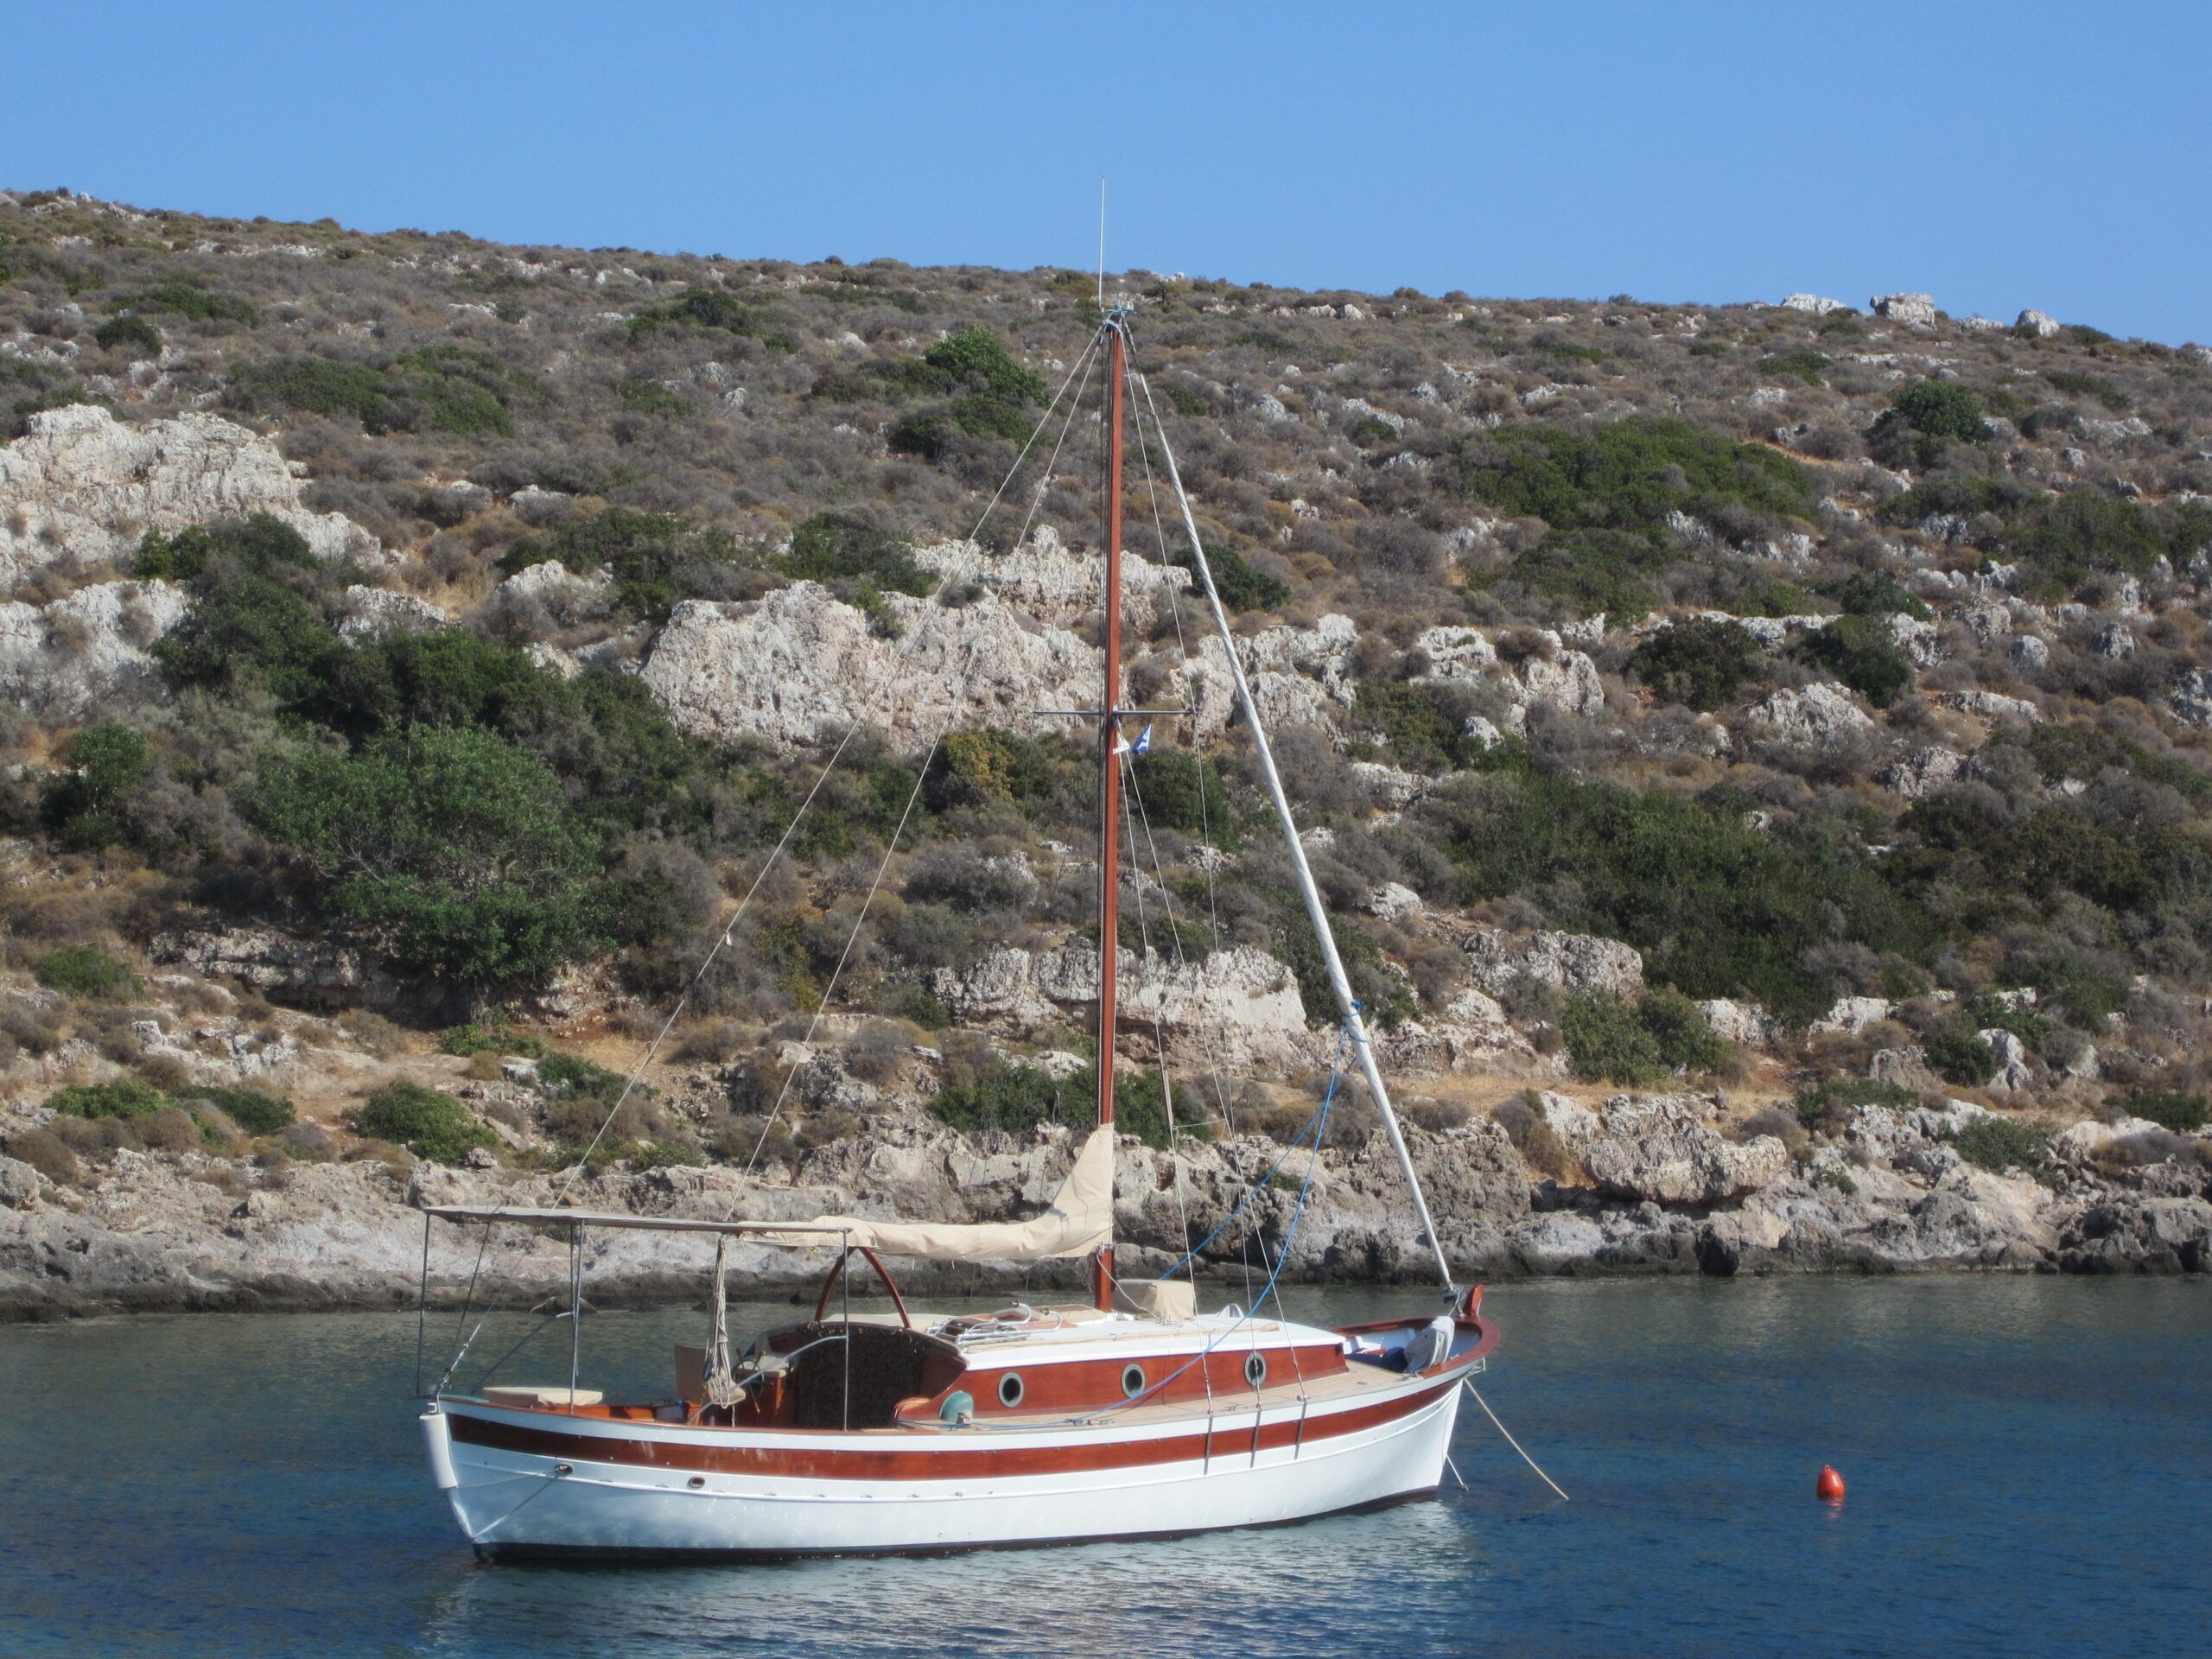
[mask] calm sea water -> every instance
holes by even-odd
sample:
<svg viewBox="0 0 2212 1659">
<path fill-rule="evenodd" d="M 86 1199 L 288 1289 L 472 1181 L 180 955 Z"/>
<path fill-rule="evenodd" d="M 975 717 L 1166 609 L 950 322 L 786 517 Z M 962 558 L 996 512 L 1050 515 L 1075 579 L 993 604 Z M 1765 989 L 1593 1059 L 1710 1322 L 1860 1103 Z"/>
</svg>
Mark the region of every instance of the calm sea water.
<svg viewBox="0 0 2212 1659">
<path fill-rule="evenodd" d="M 2212 1651 L 2212 1286 L 2201 1282 L 1949 1280 L 1541 1283 L 1491 1291 L 1504 1336 L 1484 1394 L 1573 1501 L 1553 1498 L 1468 1402 L 1454 1458 L 1472 1490 L 1430 1503 L 1262 1533 L 933 1560 L 602 1571 L 476 1565 L 425 1474 L 410 1403 L 416 1330 L 412 1316 L 191 1316 L 0 1331 L 0 1654 L 283 1655 L 806 1655 L 1825 1654 L 2201 1655 Z M 658 1376 L 672 1339 L 698 1339 L 699 1314 L 607 1313 L 590 1323 L 597 1370 Z M 1291 1296 L 1294 1316 L 1346 1320 L 1403 1306 L 1402 1294 L 1312 1291 Z M 1849 1478 L 1840 1508 L 1813 1498 L 1823 1460 Z"/>
</svg>

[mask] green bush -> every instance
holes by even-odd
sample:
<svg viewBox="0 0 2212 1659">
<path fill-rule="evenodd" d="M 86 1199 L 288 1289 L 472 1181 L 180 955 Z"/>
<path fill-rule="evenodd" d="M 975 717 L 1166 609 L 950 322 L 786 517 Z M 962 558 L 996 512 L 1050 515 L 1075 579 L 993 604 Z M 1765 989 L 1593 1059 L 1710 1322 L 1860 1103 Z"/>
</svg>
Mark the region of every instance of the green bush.
<svg viewBox="0 0 2212 1659">
<path fill-rule="evenodd" d="M 995 1129 L 1020 1135 L 1045 1122 L 1082 1124 L 1095 1112 L 1097 1083 L 1095 1072 L 1087 1071 L 1065 1081 L 1040 1069 L 1015 1064 L 995 1064 L 985 1069 L 971 1083 L 946 1084 L 931 1101 L 932 1112 L 964 1134 Z"/>
<path fill-rule="evenodd" d="M 2047 783 L 2054 785 L 2067 778 L 2092 782 L 2108 768 L 2115 768 L 2146 780 L 2171 787 L 2196 807 L 2212 805 L 2212 777 L 2180 755 L 2156 754 L 2138 742 L 2088 724 L 2037 723 L 2020 739 Z"/>
<path fill-rule="evenodd" d="M 2212 515 L 2193 504 L 2153 512 L 2129 500 L 2085 489 L 2049 498 L 2009 522 L 1999 541 L 2001 556 L 2026 564 L 2048 581 L 2070 588 L 2095 569 L 2144 575 L 2164 556 L 2183 564 L 2212 534 Z"/>
<path fill-rule="evenodd" d="M 680 391 L 659 380 L 650 378 L 635 378 L 620 381 L 616 389 L 618 400 L 626 410 L 663 419 L 686 419 L 700 413 L 700 405 Z"/>
<path fill-rule="evenodd" d="M 125 1078 L 97 1084 L 67 1086 L 54 1090 L 45 1103 L 57 1113 L 84 1119 L 138 1119 L 150 1116 L 168 1103 L 160 1090 L 139 1079 Z"/>
<path fill-rule="evenodd" d="M 1208 834 L 1213 844 L 1226 850 L 1236 851 L 1242 842 L 1223 780 L 1215 765 L 1179 747 L 1156 747 L 1136 762 L 1136 790 L 1141 796 L 1146 818 L 1154 828 L 1170 828 L 1193 835 Z"/>
<path fill-rule="evenodd" d="M 682 295 L 645 305 L 626 325 L 632 335 L 649 335 L 670 327 L 718 330 L 760 340 L 771 350 L 787 352 L 798 349 L 797 337 L 777 324 L 772 315 L 721 289 L 694 287 Z"/>
<path fill-rule="evenodd" d="M 1391 1032 L 1419 1011 L 1416 998 L 1402 974 L 1390 964 L 1373 935 L 1357 924 L 1338 917 L 1331 918 L 1332 931 L 1353 995 L 1362 1004 L 1364 1021 L 1370 1027 Z M 1279 918 L 1277 955 L 1291 970 L 1299 987 L 1303 1008 L 1310 1026 L 1334 1026 L 1341 1017 L 1322 948 L 1302 904 L 1289 893 L 1276 894 Z"/>
<path fill-rule="evenodd" d="M 134 577 L 188 582 L 202 582 L 213 571 L 224 581 L 241 573 L 262 575 L 319 569 L 322 564 L 298 530 L 266 512 L 247 518 L 186 528 L 168 536 L 149 530 L 135 553 L 131 571 Z"/>
<path fill-rule="evenodd" d="M 2133 399 L 2117 385 L 2104 378 L 2086 372 L 2052 368 L 2040 370 L 2044 379 L 2056 390 L 2069 396 L 2092 397 L 2113 413 L 2122 413 L 2134 407 Z"/>
<path fill-rule="evenodd" d="M 1808 632 L 1799 640 L 1795 652 L 1802 660 L 1829 673 L 1878 709 L 1888 709 L 1913 684 L 1911 664 L 1899 646 L 1887 621 L 1872 616 L 1845 614 L 1821 629 Z"/>
<path fill-rule="evenodd" d="M 2003 1029 L 2018 1039 L 2031 1050 L 2039 1050 L 2051 1034 L 2051 1022 L 2031 1006 L 1984 994 L 1968 1001 L 1966 1018 L 1978 1029 Z"/>
<path fill-rule="evenodd" d="M 499 561 L 499 569 L 510 575 L 540 563 L 557 560 L 574 574 L 590 576 L 604 566 L 612 571 L 616 585 L 614 608 L 621 616 L 658 621 L 683 598 L 722 589 L 731 571 L 745 568 L 750 559 L 727 533 L 697 525 L 679 515 L 608 507 L 588 519 L 564 525 L 543 535 L 521 537 Z"/>
<path fill-rule="evenodd" d="M 1638 416 L 1588 430 L 1544 425 L 1510 427 L 1464 442 L 1451 460 L 1450 476 L 1460 493 L 1510 514 L 1542 518 L 1554 530 L 1608 529 L 1638 533 L 1657 532 L 1673 511 L 1704 515 L 1728 505 L 1776 516 L 1802 515 L 1811 505 L 1810 475 L 1801 463 L 1762 445 L 1738 442 L 1674 417 Z"/>
<path fill-rule="evenodd" d="M 133 347 L 150 359 L 157 359 L 162 349 L 162 340 L 159 330 L 144 317 L 132 313 L 111 318 L 100 325 L 94 335 L 97 343 L 105 350 L 124 346 Z"/>
<path fill-rule="evenodd" d="M 1465 803 L 1437 802 L 1435 838 L 1465 874 L 1467 901 L 1543 894 L 1556 907 L 1554 925 L 1624 940 L 1644 952 L 1647 978 L 1699 999 L 1749 995 L 1786 1020 L 1804 1021 L 1827 1012 L 1833 988 L 1802 966 L 1807 951 L 1838 938 L 1910 959 L 1925 957 L 1940 935 L 1933 917 L 1891 886 L 1847 842 L 1803 822 L 1781 833 L 1748 829 L 1735 800 L 1708 806 L 1656 791 L 1640 793 L 1555 775 L 1501 777 Z"/>
<path fill-rule="evenodd" d="M 2017 1166 L 2033 1172 L 2044 1168 L 2050 1160 L 2050 1130 L 2047 1124 L 1993 1115 L 1975 1117 L 1947 1137 L 1963 1160 L 1979 1167 L 1999 1173 Z"/>
<path fill-rule="evenodd" d="M 1015 1063 L 993 1063 L 969 1083 L 947 1084 L 931 1103 L 933 1113 L 963 1133 L 995 1130 L 1020 1135 L 1046 1123 L 1064 1123 L 1081 1130 L 1095 1120 L 1099 1084 L 1095 1065 L 1061 1080 L 1039 1069 Z M 1166 1112 L 1159 1074 L 1140 1068 L 1116 1066 L 1115 1090 L 1116 1131 L 1133 1135 L 1157 1149 L 1167 1147 Z M 1186 1098 L 1177 1112 L 1177 1128 L 1184 1139 L 1206 1138 L 1205 1112 Z"/>
<path fill-rule="evenodd" d="M 794 529 L 790 553 L 781 562 L 785 575 L 823 582 L 859 582 L 880 590 L 920 597 L 930 594 L 938 578 L 912 558 L 912 542 L 904 537 L 875 529 L 862 520 L 836 513 L 821 513 L 807 519 Z"/>
<path fill-rule="evenodd" d="M 1629 656 L 1629 672 L 1649 686 L 1662 702 L 1676 703 L 1700 711 L 1711 711 L 1732 701 L 1744 685 L 1764 679 L 1767 662 L 1758 640 L 1735 621 L 1699 617 L 1679 620 L 1646 638 Z"/>
<path fill-rule="evenodd" d="M 2035 987 L 2046 1006 L 2054 1007 L 2080 1026 L 2091 1026 L 2102 1022 L 2109 1015 L 2124 1012 L 2131 1001 L 2131 989 L 2126 979 L 2095 968 L 2078 957 L 2061 955 L 2028 958 L 2009 965 L 2002 979 L 2007 985 Z"/>
<path fill-rule="evenodd" d="M 89 999 L 109 999 L 128 995 L 137 988 L 137 980 L 125 963 L 92 945 L 74 944 L 58 948 L 40 957 L 33 966 L 34 976 L 40 984 L 66 995 Z"/>
<path fill-rule="evenodd" d="M 296 1121 L 296 1110 L 289 1100 L 253 1087 L 194 1085 L 176 1091 L 177 1098 L 184 1103 L 205 1103 L 220 1111 L 248 1135 L 276 1135 Z"/>
<path fill-rule="evenodd" d="M 924 784 L 924 803 L 933 810 L 942 811 L 983 802 L 1007 802 L 1033 817 L 1060 803 L 1071 788 L 1081 789 L 1066 747 L 998 729 L 949 732 L 938 747 Z"/>
<path fill-rule="evenodd" d="M 1995 1074 L 1999 1065 L 1994 1051 L 1973 1026 L 1963 1023 L 1929 1033 L 1923 1041 L 1928 1063 L 1944 1080 L 1960 1086 L 1976 1087 L 1986 1084 Z"/>
<path fill-rule="evenodd" d="M 943 387 L 951 391 L 973 383 L 986 395 L 1002 403 L 1020 406 L 1043 401 L 1046 389 L 1041 376 L 1019 364 L 992 330 L 977 324 L 959 330 L 932 344 L 923 354 L 923 363 L 942 378 Z"/>
<path fill-rule="evenodd" d="M 452 1096 L 416 1083 L 397 1080 L 377 1091 L 346 1117 L 347 1125 L 359 1135 L 399 1144 L 416 1156 L 436 1163 L 459 1163 L 474 1148 L 493 1145 L 496 1138 Z"/>
<path fill-rule="evenodd" d="M 231 372 L 226 397 L 233 406 L 250 410 L 302 410 L 329 417 L 351 416 L 372 435 L 397 428 L 403 417 L 385 373 L 372 365 L 308 356 L 289 356 L 238 366 Z"/>
<path fill-rule="evenodd" d="M 1825 373 L 1833 365 L 1832 359 L 1823 353 L 1808 348 L 1798 348 L 1763 357 L 1757 360 L 1755 367 L 1760 373 L 1770 376 L 1800 379 L 1808 385 L 1817 387 L 1822 385 Z"/>
<path fill-rule="evenodd" d="M 1927 605 L 1906 590 L 1895 576 L 1885 571 L 1860 570 L 1840 579 L 1818 584 L 1816 591 L 1833 600 L 1846 613 L 1878 618 L 1902 613 L 1917 620 L 1929 620 L 1931 613 Z"/>
<path fill-rule="evenodd" d="M 194 321 L 232 321 L 251 325 L 258 320 L 257 309 L 249 302 L 238 297 L 207 289 L 194 278 L 179 276 L 168 278 L 111 302 L 116 309 L 172 313 Z"/>
<path fill-rule="evenodd" d="M 465 436 L 510 434 L 513 429 L 509 408 L 517 391 L 529 389 L 487 351 L 447 343 L 400 354 L 388 367 L 304 355 L 279 356 L 232 369 L 225 396 L 232 407 L 263 412 L 299 409 L 332 418 L 350 415 L 370 434 L 437 429 Z"/>
<path fill-rule="evenodd" d="M 109 719 L 88 728 L 73 738 L 58 757 L 67 770 L 50 783 L 41 798 L 41 817 L 69 845 L 90 849 L 130 840 L 131 832 L 125 799 L 152 772 L 149 747 L 143 734 L 119 721 Z"/>
<path fill-rule="evenodd" d="M 1971 442 L 1981 441 L 1986 435 L 1986 422 L 1980 402 L 1969 389 L 1953 382 L 1923 380 L 1902 389 L 1892 397 L 1892 410 L 1916 432 L 1927 435 Z"/>
<path fill-rule="evenodd" d="M 1609 1081 L 1630 1086 L 1643 1086 L 1657 1082 L 1675 1070 L 1707 1071 L 1726 1057 L 1730 1046 L 1714 1033 L 1695 1004 L 1675 992 L 1654 987 L 1638 1005 L 1607 992 L 1570 997 L 1560 1027 L 1577 1077 L 1587 1082 Z"/>
<path fill-rule="evenodd" d="M 2194 1133 L 2212 1121 L 2212 1106 L 2202 1093 L 2169 1090 L 2137 1091 L 2114 1103 L 2120 1110 L 2128 1116 L 2150 1121 L 2177 1133 Z"/>
<path fill-rule="evenodd" d="M 504 1014 L 495 1012 L 475 1020 L 445 1028 L 440 1034 L 440 1052 L 464 1058 L 484 1053 L 521 1056 L 535 1059 L 550 1052 L 547 1045 L 535 1035 L 515 1032 Z"/>
<path fill-rule="evenodd" d="M 313 750 L 270 765 L 250 797 L 248 812 L 255 826 L 327 884 L 331 909 L 368 929 L 403 972 L 479 986 L 538 981 L 565 962 L 596 950 L 605 938 L 594 836 L 575 819 L 558 778 L 542 759 L 487 731 L 419 726 L 408 732 L 373 738 L 353 755 Z"/>
<path fill-rule="evenodd" d="M 1917 1105 L 1919 1096 L 1911 1090 L 1900 1084 L 1864 1077 L 1827 1079 L 1800 1088 L 1792 1104 L 1800 1122 L 1808 1131 L 1834 1132 L 1847 1123 L 1856 1109 L 1865 1106 L 1878 1106 L 1897 1111 Z"/>
<path fill-rule="evenodd" d="M 1233 613 L 1277 609 L 1287 602 L 1292 593 L 1288 584 L 1256 569 L 1239 553 L 1230 548 L 1209 545 L 1205 549 L 1207 566 L 1224 607 Z M 1197 574 L 1195 558 L 1186 543 L 1172 555 L 1172 563 Z"/>
</svg>

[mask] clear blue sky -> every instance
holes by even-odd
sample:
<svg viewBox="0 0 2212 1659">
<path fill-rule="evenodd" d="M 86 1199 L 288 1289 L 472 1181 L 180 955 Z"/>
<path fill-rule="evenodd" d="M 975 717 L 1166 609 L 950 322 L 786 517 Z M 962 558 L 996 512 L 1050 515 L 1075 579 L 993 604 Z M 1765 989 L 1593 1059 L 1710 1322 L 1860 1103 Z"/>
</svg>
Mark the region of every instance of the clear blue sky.
<svg viewBox="0 0 2212 1659">
<path fill-rule="evenodd" d="M 502 240 L 766 256 L 1027 265 L 1092 263 L 1097 179 L 1112 180 L 1109 264 L 1299 285 L 1704 302 L 1926 289 L 1948 311 L 2011 317 L 2022 307 L 2171 342 L 2212 340 L 2212 3 L 1771 3 L 1257 5 L 674 4 L 104 4 L 12 8 L 0 70 L 0 179 L 18 188 L 63 185 L 147 206 L 473 232 Z"/>
</svg>

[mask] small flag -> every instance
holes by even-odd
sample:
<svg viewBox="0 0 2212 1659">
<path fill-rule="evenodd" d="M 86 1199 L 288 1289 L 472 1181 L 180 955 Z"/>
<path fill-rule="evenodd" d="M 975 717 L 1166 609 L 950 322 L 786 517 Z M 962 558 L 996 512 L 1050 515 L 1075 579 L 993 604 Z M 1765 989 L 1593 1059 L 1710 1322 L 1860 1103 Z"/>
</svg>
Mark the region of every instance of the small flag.
<svg viewBox="0 0 2212 1659">
<path fill-rule="evenodd" d="M 1152 726 L 1148 723 L 1141 732 L 1130 750 L 1135 755 L 1141 755 L 1147 753 L 1151 745 L 1152 733 Z"/>
</svg>

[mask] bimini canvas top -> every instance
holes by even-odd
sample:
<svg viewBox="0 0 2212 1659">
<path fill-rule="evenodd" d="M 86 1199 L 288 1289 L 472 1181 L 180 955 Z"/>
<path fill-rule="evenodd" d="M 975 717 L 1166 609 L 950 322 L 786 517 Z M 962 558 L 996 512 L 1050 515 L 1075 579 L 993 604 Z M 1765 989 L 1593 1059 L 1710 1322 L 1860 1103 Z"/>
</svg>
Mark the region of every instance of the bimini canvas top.
<svg viewBox="0 0 2212 1659">
<path fill-rule="evenodd" d="M 989 1224 L 928 1223 L 832 1215 L 802 1222 L 720 1221 L 548 1208 L 428 1206 L 424 1213 L 448 1219 L 536 1223 L 742 1236 L 747 1241 L 788 1249 L 863 1246 L 883 1253 L 963 1262 L 1037 1260 L 1087 1255 L 1110 1243 L 1115 1135 L 1109 1128 L 1093 1131 L 1080 1149 L 1069 1175 L 1046 1211 L 1027 1221 Z"/>
</svg>

